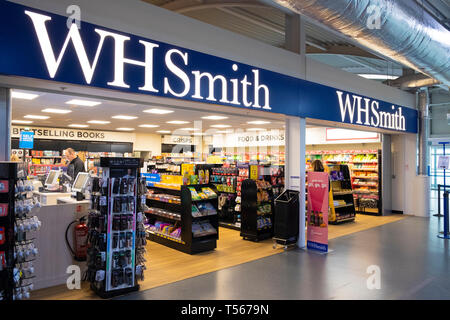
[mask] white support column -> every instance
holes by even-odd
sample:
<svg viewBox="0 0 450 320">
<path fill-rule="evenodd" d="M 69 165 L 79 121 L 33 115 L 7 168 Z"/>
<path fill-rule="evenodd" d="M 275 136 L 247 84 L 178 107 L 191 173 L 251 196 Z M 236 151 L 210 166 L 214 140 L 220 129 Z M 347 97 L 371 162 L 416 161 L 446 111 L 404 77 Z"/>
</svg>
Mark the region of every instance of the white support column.
<svg viewBox="0 0 450 320">
<path fill-rule="evenodd" d="M 0 88 L 0 161 L 10 161 L 11 137 L 11 90 L 8 88 Z"/>
<path fill-rule="evenodd" d="M 305 144 L 306 126 L 306 121 L 304 118 L 292 117 L 288 117 L 286 120 L 286 167 L 285 175 L 287 189 L 295 190 L 300 192 L 299 199 L 299 236 L 297 246 L 301 248 L 305 247 L 305 169 L 306 171 L 305 162 L 305 158 L 306 148 Z"/>
</svg>

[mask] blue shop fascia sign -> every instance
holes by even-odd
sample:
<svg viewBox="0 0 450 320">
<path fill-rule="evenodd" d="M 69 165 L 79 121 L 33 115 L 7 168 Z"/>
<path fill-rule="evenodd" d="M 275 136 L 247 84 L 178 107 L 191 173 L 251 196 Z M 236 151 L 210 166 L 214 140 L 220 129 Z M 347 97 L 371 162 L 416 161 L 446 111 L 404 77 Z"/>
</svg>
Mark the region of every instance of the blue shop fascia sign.
<svg viewBox="0 0 450 320">
<path fill-rule="evenodd" d="M 121 32 L 84 22 L 67 26 L 67 17 L 1 0 L 0 5 L 0 74 L 27 77 L 130 92 L 257 110 L 282 114 L 358 125 L 403 132 L 417 133 L 417 110 L 330 87 L 214 56 Z"/>
</svg>

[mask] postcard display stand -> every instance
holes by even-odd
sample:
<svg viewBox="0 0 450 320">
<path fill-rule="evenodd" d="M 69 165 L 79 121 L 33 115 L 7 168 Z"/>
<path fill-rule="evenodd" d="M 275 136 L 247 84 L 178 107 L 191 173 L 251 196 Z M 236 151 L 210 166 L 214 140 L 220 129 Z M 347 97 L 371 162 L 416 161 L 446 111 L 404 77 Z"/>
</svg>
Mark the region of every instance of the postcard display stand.
<svg viewBox="0 0 450 320">
<path fill-rule="evenodd" d="M 92 202 L 89 221 L 88 279 L 91 283 L 91 289 L 104 299 L 138 290 L 137 278 L 143 278 L 143 272 L 145 268 L 143 254 L 145 250 L 145 231 L 143 225 L 142 200 L 145 204 L 145 183 L 139 179 L 140 158 L 100 158 L 101 178 L 94 178 L 92 182 Z"/>
<path fill-rule="evenodd" d="M 33 196 L 33 187 L 31 183 L 27 178 L 27 167 L 25 163 L 9 162 L 2 162 L 0 165 L 0 300 L 20 300 L 30 298 L 30 292 L 33 288 L 34 269 L 33 262 L 37 257 L 38 251 L 34 244 L 33 233 L 41 228 L 41 223 L 36 216 L 32 216 L 33 208 L 40 208 L 40 203 Z"/>
</svg>

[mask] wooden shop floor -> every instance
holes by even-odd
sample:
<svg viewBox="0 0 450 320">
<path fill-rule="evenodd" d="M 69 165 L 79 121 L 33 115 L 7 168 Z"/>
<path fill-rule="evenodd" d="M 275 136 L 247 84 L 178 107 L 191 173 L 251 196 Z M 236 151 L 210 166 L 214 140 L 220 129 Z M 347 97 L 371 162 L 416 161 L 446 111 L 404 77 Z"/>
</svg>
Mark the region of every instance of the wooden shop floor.
<svg viewBox="0 0 450 320">
<path fill-rule="evenodd" d="M 219 239 L 216 250 L 209 252 L 192 255 L 186 254 L 159 244 L 149 241 L 147 245 L 147 268 L 144 281 L 140 282 L 140 290 L 145 290 L 230 267 L 265 257 L 283 252 L 283 248 L 279 246 L 277 249 L 273 249 L 272 240 L 267 240 L 259 242 L 243 241 L 238 231 L 224 228 L 219 228 Z M 381 217 L 358 214 L 355 221 L 338 225 L 329 225 L 329 240 L 403 219 L 404 215 L 394 215 Z M 32 293 L 32 299 L 68 300 L 91 299 L 100 299 L 90 290 L 87 282 L 83 282 L 81 290 L 70 290 L 64 285 L 38 290 Z"/>
</svg>

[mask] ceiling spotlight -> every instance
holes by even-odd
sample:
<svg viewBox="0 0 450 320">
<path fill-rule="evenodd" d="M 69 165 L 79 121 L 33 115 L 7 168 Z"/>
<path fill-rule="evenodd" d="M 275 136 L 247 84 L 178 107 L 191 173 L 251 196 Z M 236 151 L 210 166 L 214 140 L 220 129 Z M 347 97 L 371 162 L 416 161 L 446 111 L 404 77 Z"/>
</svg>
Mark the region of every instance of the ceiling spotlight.
<svg viewBox="0 0 450 320">
<path fill-rule="evenodd" d="M 50 118 L 49 116 L 32 115 L 31 115 L 28 115 L 24 116 L 24 118 L 31 119 L 46 120 Z"/>
<path fill-rule="evenodd" d="M 85 128 L 89 127 L 89 125 L 81 124 L 70 124 L 69 127 L 80 128 Z"/>
<path fill-rule="evenodd" d="M 96 106 L 102 103 L 100 102 L 85 100 L 77 99 L 73 99 L 71 100 L 66 102 L 66 104 L 81 106 L 85 106 L 90 107 Z"/>
<path fill-rule="evenodd" d="M 43 109 L 42 112 L 48 113 L 63 114 L 67 114 L 73 112 L 70 110 L 65 109 L 49 108 L 45 108 L 47 109 Z"/>
<path fill-rule="evenodd" d="M 259 125 L 265 124 L 269 124 L 272 122 L 268 121 L 256 120 L 258 121 L 250 121 L 246 123 L 250 124 Z"/>
<path fill-rule="evenodd" d="M 139 125 L 139 127 L 146 128 L 154 128 L 159 127 L 159 125 L 145 124 L 141 125 Z"/>
<path fill-rule="evenodd" d="M 124 131 L 132 131 L 135 129 L 133 128 L 129 128 L 121 127 L 123 128 L 118 128 L 115 130 Z"/>
<path fill-rule="evenodd" d="M 11 96 L 12 98 L 28 100 L 32 100 L 38 97 L 40 95 L 28 93 L 22 92 L 12 91 Z"/>
<path fill-rule="evenodd" d="M 190 122 L 188 121 L 184 121 L 175 120 L 171 121 L 167 121 L 166 123 L 171 124 L 186 124 Z"/>
<path fill-rule="evenodd" d="M 16 124 L 31 124 L 34 122 L 30 120 L 12 120 L 11 123 Z"/>
<path fill-rule="evenodd" d="M 251 128 L 247 129 L 247 131 L 264 131 L 267 129 L 261 128 Z"/>
<path fill-rule="evenodd" d="M 86 121 L 89 123 L 92 124 L 109 124 L 112 122 L 108 121 L 95 120 Z"/>
<path fill-rule="evenodd" d="M 228 117 L 224 116 L 210 115 L 212 116 L 207 116 L 201 117 L 202 119 L 211 120 L 221 120 L 228 119 Z"/>
<path fill-rule="evenodd" d="M 171 132 L 172 131 L 164 130 L 160 130 L 156 132 L 159 132 L 157 133 L 170 134 Z"/>
<path fill-rule="evenodd" d="M 133 120 L 139 118 L 135 116 L 120 115 L 115 116 L 111 117 L 114 119 L 129 120 Z"/>
<path fill-rule="evenodd" d="M 146 113 L 159 114 L 166 114 L 175 112 L 171 110 L 170 110 L 154 108 L 150 109 L 149 109 L 142 111 Z"/>
</svg>

